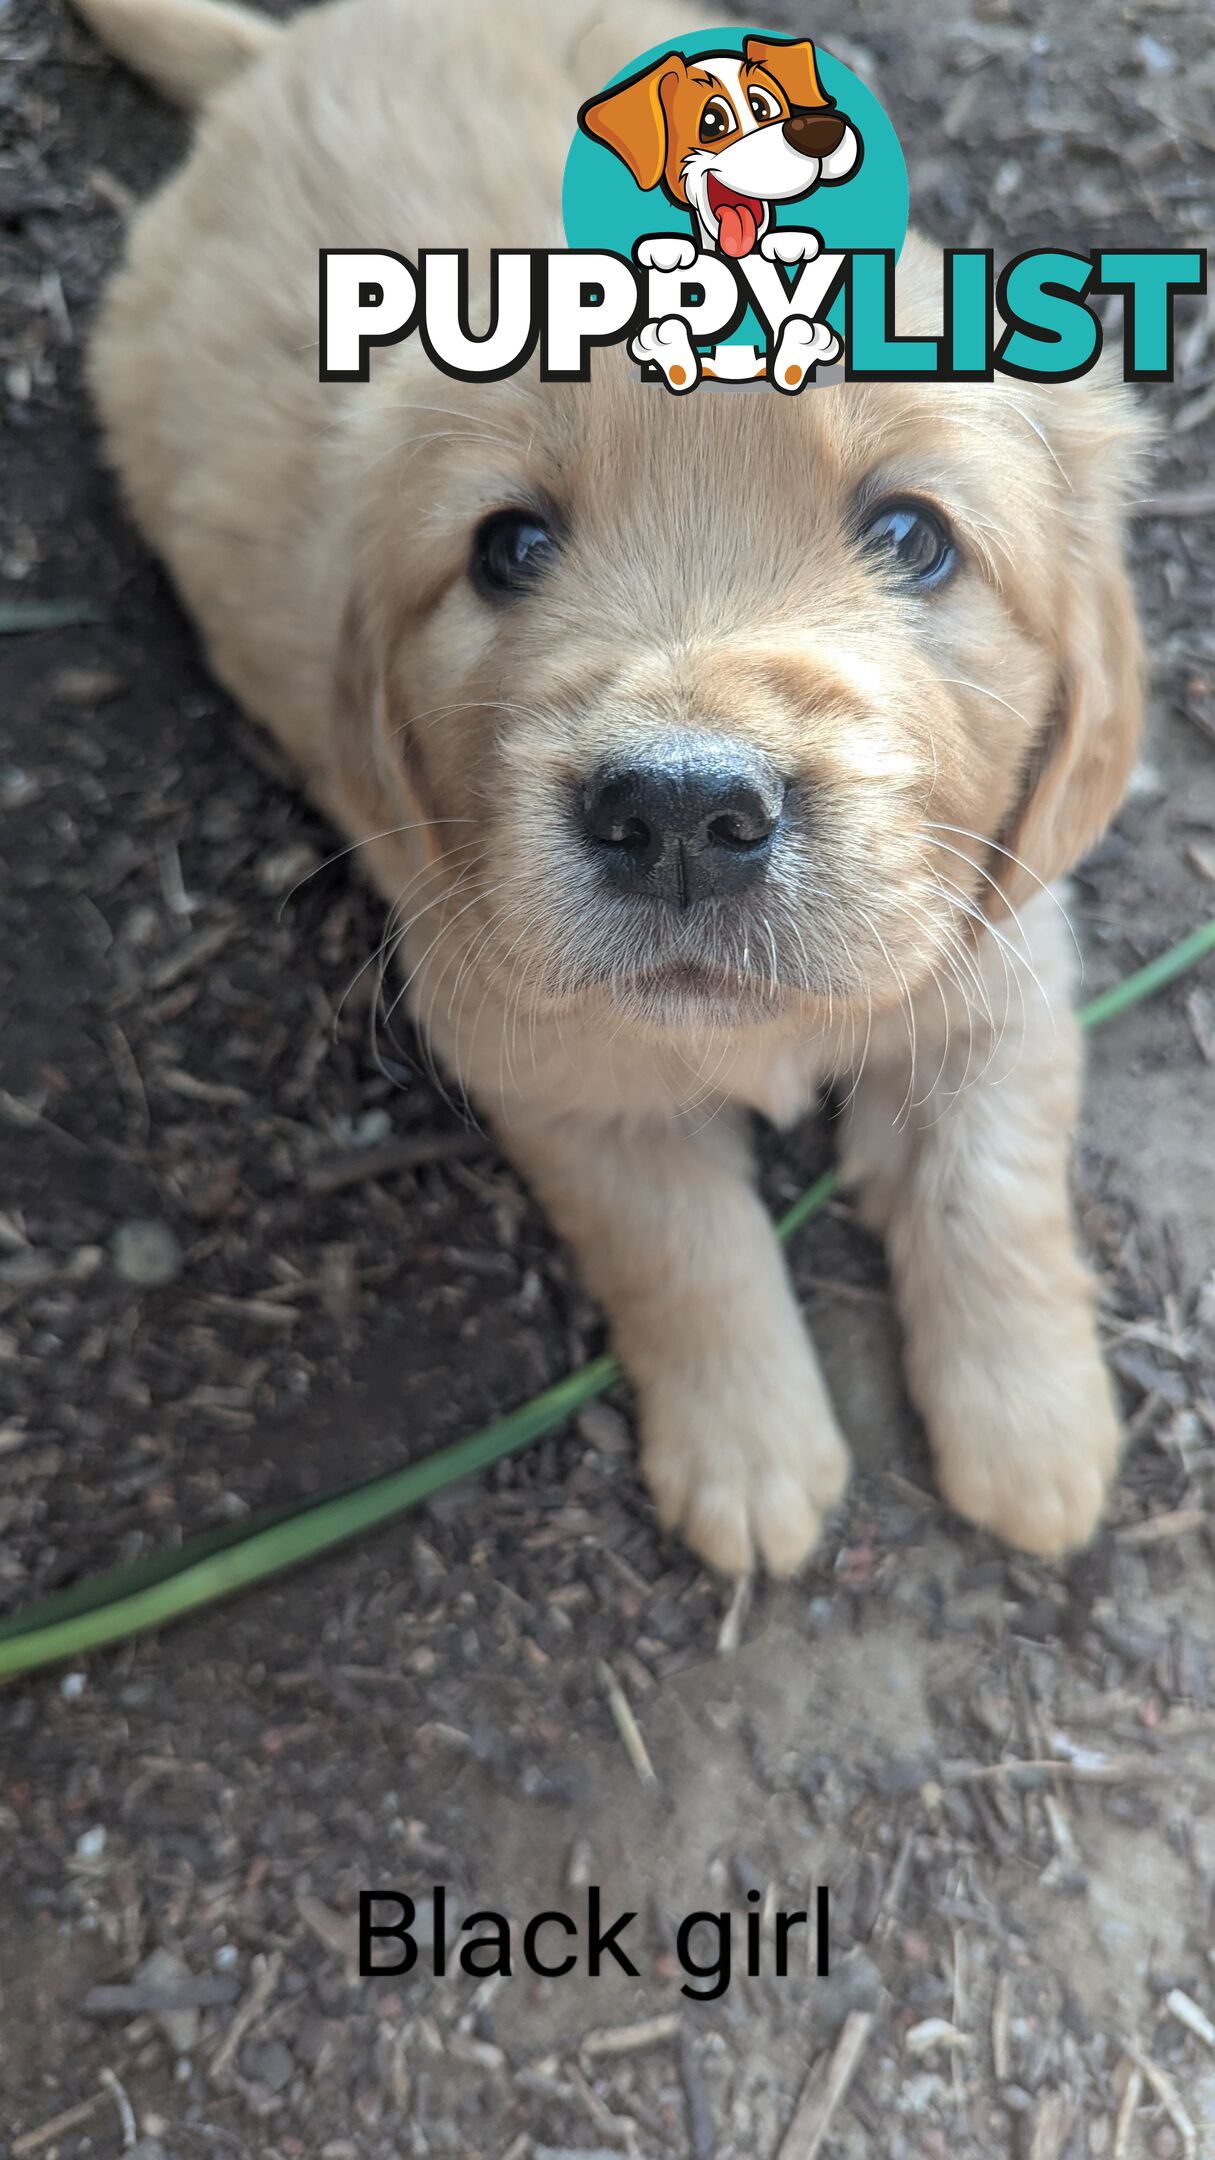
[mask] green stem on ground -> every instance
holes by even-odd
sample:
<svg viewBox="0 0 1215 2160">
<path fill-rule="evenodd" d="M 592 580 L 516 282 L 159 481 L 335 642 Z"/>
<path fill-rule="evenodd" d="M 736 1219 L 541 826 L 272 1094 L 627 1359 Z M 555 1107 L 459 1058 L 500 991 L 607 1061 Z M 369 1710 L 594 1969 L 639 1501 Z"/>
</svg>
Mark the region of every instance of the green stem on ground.
<svg viewBox="0 0 1215 2160">
<path fill-rule="evenodd" d="M 603 1354 L 480 1432 L 438 1450 L 420 1461 L 323 1500 L 268 1511 L 243 1523 L 207 1533 L 174 1551 L 101 1574 L 0 1622 L 0 1679 L 15 1677 L 166 1624 L 265 1581 L 356 1536 L 379 1527 L 438 1492 L 522 1451 L 602 1394 L 623 1376 L 615 1357 Z M 1214 919 L 1081 1009 L 1080 1024 L 1093 1029 L 1122 1014 L 1215 951 Z M 838 1188 L 838 1171 L 828 1170 L 777 1219 L 776 1234 L 784 1241 L 820 1212 Z"/>
</svg>

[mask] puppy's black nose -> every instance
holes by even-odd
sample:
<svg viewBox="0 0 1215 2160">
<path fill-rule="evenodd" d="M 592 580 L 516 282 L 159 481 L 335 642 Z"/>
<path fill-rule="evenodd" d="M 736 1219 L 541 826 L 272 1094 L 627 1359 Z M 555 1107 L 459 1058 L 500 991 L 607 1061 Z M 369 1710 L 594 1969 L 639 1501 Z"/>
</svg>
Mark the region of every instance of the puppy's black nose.
<svg viewBox="0 0 1215 2160">
<path fill-rule="evenodd" d="M 833 111 L 808 111 L 793 114 L 783 123 L 782 132 L 785 139 L 794 150 L 804 155 L 823 158 L 831 154 L 839 145 L 843 138 L 846 124 L 842 116 Z"/>
<path fill-rule="evenodd" d="M 740 746 L 709 738 L 682 739 L 674 738 L 627 763 L 608 761 L 592 776 L 582 793 L 583 826 L 609 884 L 622 894 L 661 899 L 685 907 L 699 900 L 736 894 L 755 881 L 764 869 L 781 822 L 786 786 L 761 757 Z"/>
</svg>

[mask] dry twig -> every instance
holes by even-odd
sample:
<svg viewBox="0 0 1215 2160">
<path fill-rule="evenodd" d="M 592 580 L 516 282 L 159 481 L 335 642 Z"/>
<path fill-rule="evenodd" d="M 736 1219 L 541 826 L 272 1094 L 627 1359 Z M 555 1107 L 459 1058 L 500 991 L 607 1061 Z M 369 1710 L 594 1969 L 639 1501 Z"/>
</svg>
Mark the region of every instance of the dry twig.
<svg viewBox="0 0 1215 2160">
<path fill-rule="evenodd" d="M 102 2094 L 98 2093 L 71 2107 L 37 2127 L 16 2137 L 11 2144 L 11 2160 L 26 2160 L 63 2135 L 88 2121 L 101 2103 Z"/>
<path fill-rule="evenodd" d="M 1111 2160 L 1127 2160 L 1135 2116 L 1138 2110 L 1143 2090 L 1143 2076 L 1137 2067 L 1131 2066 L 1125 2087 L 1117 2110 L 1111 2154 Z"/>
<path fill-rule="evenodd" d="M 461 1131 L 410 1136 L 313 1166 L 306 1175 L 305 1184 L 308 1192 L 330 1194 L 359 1183 L 396 1176 L 425 1165 L 479 1155 L 485 1153 L 485 1142 L 480 1133 Z"/>
<path fill-rule="evenodd" d="M 678 2038 L 682 2028 L 682 2017 L 677 2013 L 665 2013 L 628 2026 L 596 2029 L 587 2034 L 579 2045 L 579 2053 L 590 2059 L 626 2055 L 667 2043 Z"/>
<path fill-rule="evenodd" d="M 1123 2051 L 1155 2095 L 1181 2139 L 1184 2160 L 1198 2160 L 1198 2144 L 1196 2128 L 1172 2080 L 1137 2043 L 1127 2040 L 1122 2043 Z"/>
<path fill-rule="evenodd" d="M 210 2073 L 212 2081 L 218 2084 L 227 2076 L 242 2042 L 259 2018 L 276 1991 L 283 1966 L 282 1952 L 274 1951 L 269 1954 L 242 2004 L 238 2009 L 211 2060 Z"/>
<path fill-rule="evenodd" d="M 837 2111 L 845 2098 L 870 2037 L 874 2021 L 873 2012 L 853 2011 L 848 2015 L 834 2049 L 825 2066 L 817 2065 L 808 2079 L 779 2152 L 778 2160 L 817 2160 Z"/>
<path fill-rule="evenodd" d="M 117 2075 L 111 2068 L 105 2067 L 99 2071 L 99 2081 L 111 2096 L 118 2111 L 124 2150 L 129 2150 L 138 2142 L 138 2128 L 133 2109 L 125 2089 Z"/>
<path fill-rule="evenodd" d="M 610 1709 L 626 1751 L 640 1781 L 644 1786 L 653 1787 L 658 1784 L 658 1779 L 641 1731 L 620 1682 L 606 1661 L 600 1659 L 598 1668 Z"/>
</svg>

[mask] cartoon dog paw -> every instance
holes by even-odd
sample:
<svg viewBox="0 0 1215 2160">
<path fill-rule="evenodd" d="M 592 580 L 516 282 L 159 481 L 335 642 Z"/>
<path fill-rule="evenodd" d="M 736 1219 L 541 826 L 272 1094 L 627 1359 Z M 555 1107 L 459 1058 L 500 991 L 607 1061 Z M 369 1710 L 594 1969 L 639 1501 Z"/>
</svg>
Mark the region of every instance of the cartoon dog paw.
<svg viewBox="0 0 1215 2160">
<path fill-rule="evenodd" d="M 778 390 L 794 394 L 811 378 L 817 367 L 835 360 L 841 351 L 840 340 L 826 323 L 810 321 L 804 317 L 790 316 L 783 326 L 772 362 L 771 379 Z"/>
<path fill-rule="evenodd" d="M 673 315 L 643 325 L 629 341 L 629 350 L 633 359 L 643 366 L 653 364 L 660 369 L 669 389 L 681 395 L 697 386 L 701 373 L 701 363 L 682 318 Z"/>
<path fill-rule="evenodd" d="M 791 265 L 809 262 L 821 253 L 822 243 L 819 234 L 813 230 L 777 227 L 764 235 L 760 243 L 760 254 L 769 261 Z"/>
<path fill-rule="evenodd" d="M 697 249 L 694 241 L 688 236 L 659 234 L 642 238 L 637 242 L 634 252 L 636 262 L 641 269 L 669 272 L 690 268 L 696 261 Z"/>
</svg>

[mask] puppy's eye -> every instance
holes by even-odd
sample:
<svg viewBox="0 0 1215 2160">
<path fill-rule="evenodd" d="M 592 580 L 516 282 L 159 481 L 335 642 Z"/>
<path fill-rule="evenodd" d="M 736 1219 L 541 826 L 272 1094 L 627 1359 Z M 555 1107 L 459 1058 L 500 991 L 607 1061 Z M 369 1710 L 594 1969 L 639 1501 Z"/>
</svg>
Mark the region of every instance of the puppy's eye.
<svg viewBox="0 0 1215 2160">
<path fill-rule="evenodd" d="M 864 548 L 909 582 L 922 586 L 935 586 L 947 577 L 957 562 L 957 549 L 945 520 L 926 505 L 912 501 L 892 501 L 881 504 L 868 514 L 861 529 L 861 542 Z"/>
<path fill-rule="evenodd" d="M 713 143 L 734 130 L 736 125 L 735 115 L 723 98 L 713 98 L 706 106 L 700 120 L 699 134 L 701 143 Z"/>
<path fill-rule="evenodd" d="M 475 536 L 470 569 L 473 582 L 486 597 L 494 600 L 533 589 L 556 556 L 557 542 L 554 530 L 531 509 L 513 508 L 495 512 L 483 521 Z"/>
<path fill-rule="evenodd" d="M 778 115 L 780 109 L 773 98 L 761 89 L 753 88 L 749 93 L 749 103 L 751 111 L 756 120 L 762 124 L 775 119 Z"/>
</svg>

